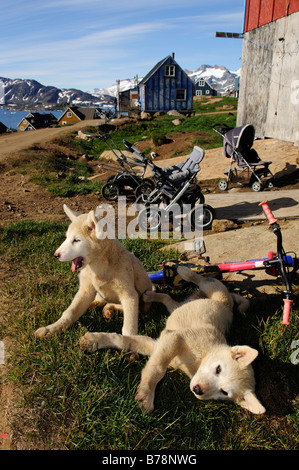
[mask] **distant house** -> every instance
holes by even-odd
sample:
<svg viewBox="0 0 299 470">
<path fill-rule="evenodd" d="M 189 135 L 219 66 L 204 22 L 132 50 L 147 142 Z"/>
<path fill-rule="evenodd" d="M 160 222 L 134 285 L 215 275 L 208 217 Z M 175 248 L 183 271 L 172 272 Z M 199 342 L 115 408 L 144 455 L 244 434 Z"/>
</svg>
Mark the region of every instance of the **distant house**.
<svg viewBox="0 0 299 470">
<path fill-rule="evenodd" d="M 119 112 L 122 113 L 129 113 L 138 111 L 140 109 L 139 105 L 138 96 L 138 91 L 137 87 L 134 87 L 134 88 L 126 90 L 121 91 L 119 94 L 118 104 Z"/>
<path fill-rule="evenodd" d="M 101 111 L 99 108 L 85 107 L 86 108 L 80 107 L 68 107 L 61 116 L 58 121 L 58 125 L 63 126 L 63 125 L 74 124 L 77 122 L 84 120 L 88 120 L 97 119 L 101 117 Z"/>
<path fill-rule="evenodd" d="M 7 128 L 1 121 L 0 123 L 0 134 L 5 133 L 7 132 Z"/>
<path fill-rule="evenodd" d="M 18 130 L 21 131 L 27 131 L 50 127 L 52 125 L 53 125 L 57 124 L 57 120 L 55 116 L 51 113 L 45 113 L 31 112 L 25 117 L 24 117 L 18 125 Z"/>
<path fill-rule="evenodd" d="M 209 96 L 217 96 L 217 90 L 213 89 L 209 83 L 204 79 L 202 78 L 200 78 L 195 82 L 194 87 L 194 96 L 202 96 L 200 95 Z"/>
<path fill-rule="evenodd" d="M 193 83 L 187 74 L 178 64 L 174 58 L 174 53 L 157 63 L 143 79 L 139 84 L 139 99 L 141 111 L 150 112 L 176 110 L 183 113 L 193 111 Z"/>
</svg>

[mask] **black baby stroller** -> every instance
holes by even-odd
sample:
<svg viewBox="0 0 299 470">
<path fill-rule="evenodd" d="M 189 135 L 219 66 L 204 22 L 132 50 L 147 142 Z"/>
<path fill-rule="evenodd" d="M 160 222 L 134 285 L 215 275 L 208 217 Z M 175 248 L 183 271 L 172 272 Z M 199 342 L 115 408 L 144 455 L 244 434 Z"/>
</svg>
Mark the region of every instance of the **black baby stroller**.
<svg viewBox="0 0 299 470">
<path fill-rule="evenodd" d="M 217 183 L 220 190 L 227 190 L 229 182 L 248 185 L 255 191 L 261 191 L 264 187 L 273 188 L 273 175 L 269 169 L 269 165 L 273 162 L 266 162 L 261 160 L 257 153 L 252 147 L 255 135 L 255 130 L 253 125 L 247 125 L 235 128 L 231 128 L 225 125 L 217 129 L 215 127 L 222 124 L 215 124 L 213 130 L 223 137 L 223 142 L 224 154 L 230 161 L 229 169 L 226 173 L 227 179 L 222 179 Z"/>
<path fill-rule="evenodd" d="M 106 135 L 97 135 L 88 137 L 98 138 L 104 141 L 110 150 L 112 151 L 116 158 L 115 164 L 99 163 L 99 168 L 115 173 L 114 175 L 109 176 L 102 188 L 102 196 L 109 201 L 115 201 L 124 191 L 135 192 L 138 187 L 145 182 L 152 190 L 155 186 L 154 182 L 152 179 L 144 177 L 145 172 L 148 165 L 148 160 L 141 154 L 135 158 L 130 156 L 126 156 L 119 148 L 111 137 Z M 138 190 L 137 196 L 141 193 Z"/>
<path fill-rule="evenodd" d="M 204 197 L 196 180 L 197 173 L 200 171 L 200 165 L 205 153 L 200 147 L 195 146 L 192 152 L 185 161 L 173 166 L 166 168 L 161 168 L 150 162 L 150 168 L 154 174 L 156 186 L 152 191 L 142 191 L 136 202 L 138 211 L 143 207 L 138 216 L 138 223 L 141 229 L 153 231 L 159 230 L 162 222 L 167 214 L 170 216 L 176 203 L 183 209 L 187 204 L 189 209 L 188 217 L 192 227 L 207 229 L 211 227 L 215 215 L 214 208 L 204 204 Z M 204 206 L 201 215 L 201 220 L 196 220 L 200 211 L 195 211 L 196 202 Z"/>
</svg>

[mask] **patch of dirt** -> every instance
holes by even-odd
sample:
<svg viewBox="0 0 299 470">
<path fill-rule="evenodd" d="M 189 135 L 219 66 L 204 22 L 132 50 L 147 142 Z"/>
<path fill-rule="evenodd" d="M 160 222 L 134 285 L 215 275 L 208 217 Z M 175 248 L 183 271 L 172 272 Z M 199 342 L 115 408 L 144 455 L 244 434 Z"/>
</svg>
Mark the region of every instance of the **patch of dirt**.
<svg viewBox="0 0 299 470">
<path fill-rule="evenodd" d="M 174 133 L 167 135 L 167 142 L 160 145 L 155 149 L 156 156 L 155 161 L 163 160 L 172 158 L 174 155 L 179 156 L 186 155 L 186 149 L 192 147 L 192 142 L 195 142 L 198 138 L 202 142 L 202 146 L 204 146 L 204 142 L 209 142 L 210 138 L 208 135 L 198 131 L 199 132 L 180 132 Z M 152 139 L 145 139 L 141 141 L 138 141 L 135 145 L 143 152 L 148 148 L 153 146 Z"/>
</svg>

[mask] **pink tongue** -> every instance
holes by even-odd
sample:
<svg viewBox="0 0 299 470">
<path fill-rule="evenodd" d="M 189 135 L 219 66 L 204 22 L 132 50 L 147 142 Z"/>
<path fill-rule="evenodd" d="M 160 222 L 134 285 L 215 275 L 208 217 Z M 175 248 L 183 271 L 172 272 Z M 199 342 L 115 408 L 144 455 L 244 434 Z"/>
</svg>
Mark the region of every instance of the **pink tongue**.
<svg viewBox="0 0 299 470">
<path fill-rule="evenodd" d="M 77 258 L 72 261 L 71 271 L 74 272 L 72 273 L 76 272 L 76 271 L 81 265 L 82 258 L 80 257 Z"/>
</svg>

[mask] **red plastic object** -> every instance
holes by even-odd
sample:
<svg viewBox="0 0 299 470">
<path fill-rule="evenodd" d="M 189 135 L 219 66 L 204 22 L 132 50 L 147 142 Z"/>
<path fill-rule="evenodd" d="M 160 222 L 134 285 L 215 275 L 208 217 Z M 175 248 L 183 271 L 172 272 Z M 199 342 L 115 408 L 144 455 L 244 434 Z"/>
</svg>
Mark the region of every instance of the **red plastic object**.
<svg viewBox="0 0 299 470">
<path fill-rule="evenodd" d="M 265 214 L 268 219 L 270 225 L 278 221 L 275 219 L 268 205 L 268 200 L 267 200 L 260 203 L 259 206 L 262 206 L 263 209 Z"/>
<path fill-rule="evenodd" d="M 281 324 L 288 325 L 290 325 L 289 318 L 291 310 L 291 306 L 293 302 L 293 300 L 287 299 L 283 299 L 284 301 L 283 318 Z"/>
</svg>

